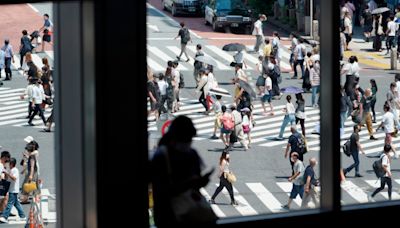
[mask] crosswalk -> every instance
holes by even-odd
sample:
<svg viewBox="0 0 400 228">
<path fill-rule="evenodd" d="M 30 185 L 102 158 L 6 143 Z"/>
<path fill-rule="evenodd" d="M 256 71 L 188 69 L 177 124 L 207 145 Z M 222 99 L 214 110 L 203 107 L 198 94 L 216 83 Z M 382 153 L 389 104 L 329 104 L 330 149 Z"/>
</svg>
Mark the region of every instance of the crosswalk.
<svg viewBox="0 0 400 228">
<path fill-rule="evenodd" d="M 234 195 L 239 204 L 238 206 L 230 206 L 230 198 L 226 188 L 219 194 L 215 200 L 216 204 L 210 205 L 218 217 L 241 216 L 255 215 L 269 213 L 277 213 L 288 212 L 281 206 L 287 204 L 288 198 L 292 188 L 292 183 L 285 181 L 271 181 L 267 183 L 257 182 L 238 182 L 234 183 Z M 362 180 L 356 179 L 354 180 L 347 180 L 341 183 L 342 195 L 342 205 L 349 205 L 363 203 L 368 203 L 368 197 L 380 184 L 380 182 L 376 180 Z M 208 201 L 210 199 L 218 185 L 217 183 L 211 183 L 203 189 L 199 190 Z M 399 200 L 400 179 L 395 179 L 393 182 L 392 200 Z M 374 201 L 381 201 L 388 200 L 387 188 L 386 188 L 374 197 Z M 297 210 L 301 208 L 301 199 L 299 195 L 293 202 L 290 209 Z M 313 207 L 312 202 L 309 206 Z M 318 187 L 318 192 L 320 192 L 320 188 Z"/>
<path fill-rule="evenodd" d="M 286 147 L 287 140 L 279 141 L 275 140 L 279 133 L 281 124 L 284 118 L 284 114 L 281 109 L 285 107 L 284 105 L 280 105 L 274 106 L 274 116 L 262 116 L 263 111 L 260 102 L 254 102 L 253 117 L 256 123 L 255 127 L 251 131 L 251 144 L 266 147 Z M 217 143 L 222 143 L 221 139 L 210 139 L 213 133 L 215 115 L 203 115 L 204 108 L 197 100 L 181 99 L 181 108 L 178 112 L 174 113 L 174 116 L 185 115 L 191 118 L 194 123 L 197 130 L 197 135 L 195 139 L 199 141 L 204 140 Z M 306 118 L 305 123 L 307 142 L 310 151 L 320 152 L 319 135 L 311 134 L 313 131 L 316 125 L 319 125 L 320 117 L 320 112 L 319 108 L 307 107 L 305 108 Z M 374 133 L 374 136 L 379 139 L 375 141 L 370 140 L 367 129 L 363 127 L 361 132 L 359 133 L 361 145 L 362 145 L 366 154 L 373 154 L 382 151 L 385 134 L 381 131 Z M 342 146 L 350 136 L 353 131 L 353 123 L 350 118 L 345 123 L 345 132 L 341 141 Z M 157 125 L 153 120 L 148 123 L 148 132 L 157 132 Z M 377 123 L 373 123 L 373 129 L 376 129 L 382 119 L 381 113 L 377 112 Z M 284 138 L 288 138 L 291 134 L 289 126 L 286 126 L 284 134 Z M 393 138 L 393 142 L 396 144 L 400 143 L 400 137 Z M 299 132 L 301 131 L 300 126 L 297 124 Z M 217 130 L 217 135 L 219 135 L 219 130 Z"/>
<path fill-rule="evenodd" d="M 166 68 L 168 60 L 175 60 L 180 53 L 180 47 L 171 45 L 163 46 L 159 46 L 147 45 L 148 54 L 147 58 L 147 62 L 151 69 L 158 72 L 163 72 Z M 212 57 L 216 60 L 217 64 L 213 70 L 229 71 L 229 70 L 233 71 L 233 68 L 228 65 L 233 61 L 233 56 L 234 52 L 229 52 L 223 51 L 220 47 L 213 45 L 203 45 L 203 50 L 206 56 L 208 55 Z M 196 51 L 196 45 L 188 45 L 187 48 L 188 55 L 191 57 L 189 62 L 180 62 L 178 69 L 181 71 L 192 71 L 193 69 L 194 58 Z M 290 52 L 287 45 L 282 45 L 281 51 L 282 55 L 281 68 L 284 69 L 291 69 L 289 62 Z M 244 70 L 255 70 L 258 59 L 256 55 L 245 53 L 244 55 L 244 59 L 248 67 Z M 254 46 L 247 46 L 248 49 L 252 49 Z"/>
</svg>

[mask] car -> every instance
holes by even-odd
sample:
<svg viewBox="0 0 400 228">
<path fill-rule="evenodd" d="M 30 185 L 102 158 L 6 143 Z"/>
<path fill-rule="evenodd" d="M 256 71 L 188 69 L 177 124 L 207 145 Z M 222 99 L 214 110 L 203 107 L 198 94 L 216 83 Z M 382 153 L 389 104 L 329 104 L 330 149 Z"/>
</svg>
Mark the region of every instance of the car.
<svg viewBox="0 0 400 228">
<path fill-rule="evenodd" d="M 226 27 L 242 29 L 248 34 L 250 34 L 253 23 L 252 15 L 252 11 L 240 0 L 208 0 L 208 1 L 205 7 L 205 24 L 211 24 L 214 31 L 218 31 Z"/>
<path fill-rule="evenodd" d="M 172 16 L 177 16 L 178 14 L 182 14 L 197 15 L 202 16 L 204 13 L 204 0 L 162 0 L 163 8 L 164 10 L 168 10 L 171 11 Z"/>
</svg>

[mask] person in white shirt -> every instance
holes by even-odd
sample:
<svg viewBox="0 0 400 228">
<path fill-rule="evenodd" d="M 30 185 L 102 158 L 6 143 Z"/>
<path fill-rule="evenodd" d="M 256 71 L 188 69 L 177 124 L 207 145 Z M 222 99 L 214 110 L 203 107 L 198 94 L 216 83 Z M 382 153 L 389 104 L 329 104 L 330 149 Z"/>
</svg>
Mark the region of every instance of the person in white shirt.
<svg viewBox="0 0 400 228">
<path fill-rule="evenodd" d="M 16 167 L 16 160 L 15 158 L 11 158 L 9 163 L 10 165 L 10 172 L 3 170 L 3 172 L 10 183 L 9 192 L 9 199 L 7 205 L 0 218 L 0 222 L 3 223 L 8 223 L 8 218 L 11 212 L 11 210 L 14 205 L 16 209 L 17 209 L 20 220 L 24 220 L 26 217 L 21 205 L 18 199 L 19 187 L 20 180 L 19 175 L 19 171 Z"/>
<path fill-rule="evenodd" d="M 391 163 L 391 159 L 388 153 L 392 150 L 391 145 L 386 144 L 384 147 L 384 153 L 380 156 L 380 160 L 382 164 L 383 169 L 385 173 L 383 177 L 380 177 L 381 184 L 379 188 L 378 188 L 369 196 L 368 197 L 369 201 L 372 201 L 372 198 L 378 193 L 382 190 L 384 189 L 386 184 L 388 185 L 388 196 L 389 200 L 391 200 L 392 192 L 392 182 Z"/>
<path fill-rule="evenodd" d="M 255 35 L 256 37 L 256 43 L 253 50 L 254 52 L 258 52 L 261 44 L 263 43 L 264 37 L 263 33 L 262 22 L 267 20 L 267 19 L 266 15 L 262 14 L 263 15 L 260 15 L 258 20 L 254 23 L 254 31 L 253 29 L 252 35 Z"/>
<path fill-rule="evenodd" d="M 291 125 L 295 125 L 295 108 L 293 104 L 291 103 L 291 99 L 292 99 L 290 95 L 287 95 L 286 100 L 287 100 L 286 107 L 281 111 L 285 113 L 284 119 L 281 126 L 279 136 L 276 138 L 279 140 L 283 140 L 283 134 L 286 127 L 290 122 Z"/>
<path fill-rule="evenodd" d="M 299 153 L 297 152 L 292 152 L 291 155 L 291 159 L 294 163 L 293 170 L 293 175 L 287 179 L 290 182 L 292 182 L 292 189 L 287 204 L 282 206 L 283 209 L 289 210 L 290 208 L 291 203 L 299 194 L 300 198 L 303 198 L 304 190 L 304 182 L 303 177 L 305 169 L 303 162 L 299 159 Z"/>
<path fill-rule="evenodd" d="M 290 35 L 291 45 L 290 50 L 291 52 L 290 56 L 290 60 L 289 60 L 292 70 L 294 70 L 294 55 L 295 49 L 298 44 L 298 40 L 295 36 L 294 33 L 291 33 Z"/>
<path fill-rule="evenodd" d="M 177 62 L 179 61 L 174 61 L 172 67 L 172 71 L 173 79 L 175 83 L 174 86 L 174 95 L 173 108 L 173 112 L 177 112 L 179 109 L 180 108 L 179 103 L 179 94 L 180 90 L 179 86 L 180 82 L 180 72 L 177 68 L 179 63 Z"/>
<path fill-rule="evenodd" d="M 0 157 L 0 180 L 3 179 L 5 179 L 5 175 L 3 173 L 4 170 L 6 170 L 6 166 L 5 168 L 6 163 L 8 163 L 10 159 L 10 153 L 7 151 L 2 151 Z M 8 195 L 4 196 L 0 196 L 0 211 L 4 211 L 4 210 L 6 207 L 8 200 Z"/>
<path fill-rule="evenodd" d="M 385 144 L 391 144 L 392 142 L 392 136 L 394 132 L 394 116 L 392 112 L 391 113 L 390 108 L 388 105 L 384 105 L 384 107 L 383 109 L 385 113 L 382 118 L 382 120 L 381 124 L 377 127 L 376 131 L 377 131 L 381 128 L 383 128 L 384 131 L 386 136 L 385 139 Z"/>
<path fill-rule="evenodd" d="M 394 17 L 395 16 L 391 15 L 388 20 L 386 33 L 387 37 L 386 42 L 387 51 L 386 54 L 389 54 L 389 50 L 394 46 L 394 39 L 396 35 L 397 29 L 398 31 L 398 27 L 397 23 L 394 22 Z"/>
<path fill-rule="evenodd" d="M 270 107 L 270 110 L 269 115 L 274 115 L 272 101 L 271 102 L 272 96 L 272 81 L 269 75 L 267 74 L 265 74 L 266 80 L 265 78 L 265 83 L 263 95 L 261 98 L 261 104 L 264 111 L 263 115 L 268 115 L 268 112 L 266 111 L 265 102 L 267 101 Z"/>
<path fill-rule="evenodd" d="M 202 68 L 204 69 L 200 69 L 199 73 L 201 74 L 200 80 L 196 89 L 196 93 L 200 93 L 199 102 L 204 106 L 205 110 L 204 114 L 207 115 L 209 114 L 208 109 L 209 111 L 209 107 L 208 107 L 206 98 L 209 91 L 208 88 L 209 90 L 208 86 L 206 86 L 208 83 L 207 75 L 206 73 L 206 69 Z"/>
<path fill-rule="evenodd" d="M 349 50 L 348 46 L 350 42 L 352 39 L 353 28 L 352 24 L 352 20 L 350 15 L 349 12 L 345 12 L 344 22 L 344 26 L 345 28 L 344 33 L 346 37 L 346 50 Z"/>
<path fill-rule="evenodd" d="M 33 118 L 39 113 L 39 115 L 41 118 L 45 126 L 46 124 L 46 122 L 44 114 L 41 106 L 42 104 L 42 102 L 45 97 L 44 92 L 42 87 L 40 87 L 39 80 L 39 79 L 35 78 L 37 79 L 33 79 L 35 84 L 36 85 L 32 87 L 32 105 L 33 113 L 30 117 L 28 121 L 28 125 L 33 126 L 35 125 L 32 122 Z"/>
<path fill-rule="evenodd" d="M 294 51 L 294 77 L 293 75 L 292 79 L 297 79 L 297 65 L 299 65 L 301 69 L 302 77 L 300 78 L 304 78 L 305 71 L 304 68 L 304 58 L 306 53 L 306 49 L 303 43 L 303 40 L 300 39 Z"/>
<path fill-rule="evenodd" d="M 247 64 L 244 59 L 244 54 L 242 50 L 238 51 L 233 57 L 234 61 L 234 63 L 232 63 L 231 64 L 232 67 L 232 64 L 234 64 L 235 67 L 238 63 L 239 65 L 240 63 L 241 67 L 247 68 Z"/>
<path fill-rule="evenodd" d="M 280 37 L 278 32 L 274 31 L 273 34 L 272 44 L 272 48 L 274 53 L 275 61 L 276 59 L 276 63 L 280 68 L 280 63 L 282 55 L 281 51 L 280 50 Z"/>
<path fill-rule="evenodd" d="M 157 82 L 160 92 L 161 97 L 159 107 L 159 109 L 158 114 L 167 113 L 167 109 L 165 107 L 165 102 L 166 102 L 168 98 L 167 97 L 167 90 L 168 86 L 169 86 L 167 82 L 165 81 L 164 76 L 161 72 L 158 76 L 159 81 Z"/>
</svg>

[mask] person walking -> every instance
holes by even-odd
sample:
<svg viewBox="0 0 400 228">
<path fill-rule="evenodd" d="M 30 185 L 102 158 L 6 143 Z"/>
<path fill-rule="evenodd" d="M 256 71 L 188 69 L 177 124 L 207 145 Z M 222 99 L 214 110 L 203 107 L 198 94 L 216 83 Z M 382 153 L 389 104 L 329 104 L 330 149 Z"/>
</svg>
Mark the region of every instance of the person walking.
<svg viewBox="0 0 400 228">
<path fill-rule="evenodd" d="M 362 109 L 362 123 L 366 123 L 366 124 L 370 138 L 370 140 L 378 140 L 373 135 L 372 121 L 371 114 L 371 108 L 372 98 L 373 100 L 371 89 L 367 88 L 364 93 L 364 94 L 361 99 Z"/>
<path fill-rule="evenodd" d="M 272 91 L 272 82 L 271 78 L 268 74 L 264 74 L 265 80 L 264 92 L 262 92 L 261 103 L 261 105 L 263 109 L 263 115 L 274 115 L 272 101 L 273 92 Z M 269 102 L 268 103 L 270 107 L 270 112 L 268 113 L 265 106 L 265 102 Z"/>
<path fill-rule="evenodd" d="M 382 35 L 384 34 L 383 30 L 382 21 L 382 15 L 378 14 L 376 15 L 374 15 L 373 24 L 373 29 L 372 34 L 376 35 L 375 36 L 372 46 L 373 50 L 378 51 L 382 51 Z"/>
<path fill-rule="evenodd" d="M 5 179 L 5 175 L 3 173 L 6 169 L 6 165 L 10 160 L 11 157 L 9 152 L 7 151 L 2 151 L 0 157 L 0 180 L 3 179 Z M 5 210 L 8 200 L 8 195 L 4 195 L 6 196 L 0 196 L 0 212 L 2 212 Z"/>
<path fill-rule="evenodd" d="M 33 48 L 30 38 L 29 38 L 27 30 L 23 30 L 22 33 L 23 36 L 21 37 L 19 50 L 20 58 L 20 68 L 22 71 L 22 67 L 24 62 L 24 57 L 28 52 L 32 52 Z"/>
<path fill-rule="evenodd" d="M 290 208 L 291 203 L 299 194 L 301 198 L 303 198 L 304 190 L 304 184 L 303 177 L 305 169 L 303 162 L 299 159 L 298 160 L 299 155 L 296 151 L 291 154 L 291 160 L 294 164 L 293 169 L 294 174 L 288 178 L 288 182 L 292 182 L 292 189 L 287 204 L 282 206 L 283 209 L 289 210 Z"/>
<path fill-rule="evenodd" d="M 292 134 L 291 135 L 288 140 L 288 142 L 285 151 L 284 158 L 287 159 L 289 154 L 289 161 L 293 172 L 293 169 L 294 163 L 292 160 L 292 153 L 297 152 L 298 154 L 298 159 L 302 161 L 303 161 L 303 153 L 299 153 L 300 149 L 298 144 L 299 140 L 302 136 L 297 130 L 297 127 L 294 125 L 292 125 L 290 129 Z M 290 149 L 290 154 L 289 152 Z"/>
<path fill-rule="evenodd" d="M 353 132 L 351 136 L 350 137 L 350 149 L 352 157 L 353 157 L 354 163 L 347 168 L 343 170 L 344 175 L 346 176 L 346 174 L 350 172 L 354 167 L 355 169 L 355 177 L 364 177 L 360 174 L 359 169 L 359 151 L 361 151 L 363 155 L 365 153 L 359 141 L 359 136 L 360 126 L 358 125 L 354 125 L 353 128 Z"/>
<path fill-rule="evenodd" d="M 346 120 L 348 117 L 348 112 L 352 112 L 351 111 L 353 105 L 350 100 L 349 96 L 345 93 L 343 86 L 341 86 L 340 90 L 341 94 L 340 99 L 340 133 L 341 137 L 342 137 L 344 133 L 344 129 L 345 125 L 344 124 Z"/>
<path fill-rule="evenodd" d="M 215 199 L 221 191 L 225 188 L 228 190 L 230 197 L 231 201 L 231 205 L 236 206 L 238 205 L 238 202 L 235 200 L 234 195 L 232 183 L 228 181 L 227 176 L 230 172 L 229 166 L 230 164 L 230 158 L 229 154 L 226 150 L 224 151 L 223 151 L 220 157 L 219 164 L 219 172 L 218 176 L 220 180 L 219 186 L 217 188 L 211 198 L 210 201 L 211 204 L 215 204 Z"/>
<path fill-rule="evenodd" d="M 44 22 L 43 26 L 39 29 L 39 33 L 42 32 L 43 32 L 42 43 L 42 47 L 41 52 L 44 52 L 45 48 L 45 42 L 51 43 L 51 36 L 53 28 L 53 24 L 49 18 L 50 18 L 48 14 L 47 13 L 43 15 Z"/>
<path fill-rule="evenodd" d="M 399 115 L 397 108 L 400 107 L 400 101 L 398 98 L 398 93 L 395 82 L 392 82 L 390 85 L 390 89 L 387 93 L 386 96 L 387 100 L 386 101 L 390 108 L 391 112 L 392 112 L 394 117 L 395 127 L 398 129 L 400 129 Z"/>
<path fill-rule="evenodd" d="M 320 91 L 320 65 L 319 61 L 315 61 L 315 62 L 310 68 L 310 79 L 312 90 L 312 106 L 316 108 L 318 107 L 317 99 L 317 93 L 321 92 Z"/>
<path fill-rule="evenodd" d="M 184 22 L 181 22 L 180 24 L 181 28 L 178 33 L 178 35 L 173 39 L 177 39 L 179 37 L 181 38 L 180 42 L 181 46 L 181 51 L 179 55 L 180 56 L 177 56 L 178 61 L 180 61 L 182 54 L 186 54 L 185 55 L 187 59 L 186 62 L 189 62 L 190 59 L 187 53 L 186 48 L 187 45 L 189 41 L 192 42 L 192 40 L 190 34 L 189 29 L 186 27 Z"/>
<path fill-rule="evenodd" d="M 382 127 L 385 133 L 385 144 L 387 144 L 391 145 L 392 143 L 392 137 L 394 134 L 395 130 L 394 119 L 395 119 L 393 114 L 390 110 L 390 106 L 386 105 L 383 106 L 384 113 L 381 124 L 376 128 L 376 132 L 377 131 Z"/>
<path fill-rule="evenodd" d="M 157 82 L 160 92 L 160 101 L 159 105 L 158 114 L 160 115 L 163 113 L 168 113 L 167 109 L 165 107 L 165 102 L 167 102 L 167 106 L 169 106 L 170 105 L 168 99 L 167 93 L 167 89 L 169 86 L 167 82 L 166 82 L 163 74 L 161 73 L 159 73 L 158 78 L 159 81 Z M 168 109 L 169 111 L 169 108 Z"/>
<path fill-rule="evenodd" d="M 6 80 L 11 80 L 12 78 L 11 63 L 13 63 L 15 62 L 14 58 L 14 54 L 12 45 L 10 44 L 9 39 L 5 39 L 4 44 L 5 45 L 1 48 L 5 53 L 5 66 Z"/>
<path fill-rule="evenodd" d="M 297 106 L 295 111 L 296 125 L 300 122 L 301 130 L 302 128 L 302 133 L 304 137 L 306 136 L 305 127 L 305 121 L 306 117 L 305 108 L 305 101 L 301 93 L 295 95 L 296 97 L 296 102 Z"/>
<path fill-rule="evenodd" d="M 394 15 L 391 15 L 388 20 L 386 34 L 387 37 L 386 42 L 386 48 L 387 50 L 386 55 L 388 54 L 392 47 L 394 47 L 394 39 L 396 35 L 398 28 L 397 22 L 396 24 L 394 21 Z"/>
<path fill-rule="evenodd" d="M 349 12 L 345 12 L 344 16 L 344 29 L 345 27 L 344 33 L 346 37 L 346 50 L 351 50 L 348 47 L 350 42 L 352 39 L 353 29 L 352 20 L 351 16 Z"/>
<path fill-rule="evenodd" d="M 283 137 L 284 131 L 286 127 L 289 123 L 292 125 L 296 124 L 295 123 L 295 110 L 294 106 L 291 102 L 291 96 L 289 95 L 287 95 L 286 100 L 287 100 L 286 107 L 281 111 L 285 113 L 285 115 L 282 124 L 280 128 L 280 132 L 277 138 L 277 140 L 283 140 Z"/>
<path fill-rule="evenodd" d="M 263 25 L 262 27 L 263 22 L 267 20 L 267 18 L 265 14 L 261 14 L 260 16 L 259 14 L 259 18 L 254 24 L 254 28 L 252 34 L 256 36 L 256 41 L 255 45 L 253 49 L 254 52 L 259 52 L 259 49 L 262 43 L 263 43 L 264 38 L 263 29 Z"/>
<path fill-rule="evenodd" d="M 206 97 L 209 91 L 208 89 L 209 89 L 207 85 L 208 84 L 208 80 L 206 72 L 206 69 L 201 69 L 200 72 L 201 76 L 200 80 L 196 89 L 196 93 L 199 93 L 200 95 L 198 101 L 202 104 L 205 109 L 204 115 L 205 114 L 206 115 L 208 115 L 209 106 L 208 108 Z"/>
<path fill-rule="evenodd" d="M 383 169 L 385 172 L 384 176 L 380 178 L 381 183 L 380 187 L 375 190 L 370 196 L 368 196 L 369 201 L 373 201 L 372 198 L 378 193 L 384 189 L 386 184 L 388 185 L 388 197 L 390 201 L 392 198 L 392 182 L 391 163 L 391 159 L 389 153 L 392 149 L 391 145 L 387 143 L 384 147 L 384 152 L 380 157 L 380 159 Z"/>
<path fill-rule="evenodd" d="M 371 110 L 373 114 L 373 118 L 372 122 L 375 123 L 376 123 L 376 119 L 375 106 L 377 99 L 377 94 L 378 88 L 375 80 L 373 79 L 371 79 L 370 82 L 372 94 L 371 106 Z"/>
<path fill-rule="evenodd" d="M 246 150 L 248 150 L 248 141 L 244 138 L 243 127 L 242 125 L 243 121 L 241 113 L 239 112 L 234 104 L 233 103 L 230 107 L 231 111 L 232 109 L 232 114 L 234 121 L 234 134 L 241 144 L 245 149 Z M 231 139 L 230 142 L 230 147 L 232 147 L 234 143 Z"/>
<path fill-rule="evenodd" d="M 306 53 L 306 49 L 303 43 L 303 40 L 301 39 L 300 38 L 299 42 L 296 47 L 294 53 L 294 74 L 292 78 L 293 79 L 297 79 L 297 65 L 299 65 L 301 69 L 301 75 L 302 73 L 301 79 L 305 78 L 304 77 L 305 72 L 304 69 L 304 60 Z"/>
<path fill-rule="evenodd" d="M 298 40 L 293 32 L 291 33 L 290 34 L 289 38 L 291 42 L 290 51 L 291 52 L 289 60 L 290 65 L 292 70 L 296 69 L 294 67 L 294 55 L 295 49 L 298 44 Z"/>
<path fill-rule="evenodd" d="M 37 79 L 33 79 L 34 81 L 34 85 L 36 85 L 32 87 L 32 105 L 33 113 L 30 117 L 28 121 L 28 125 L 32 126 L 36 126 L 32 123 L 33 118 L 39 113 L 39 115 L 41 118 L 44 124 L 45 125 L 46 125 L 46 121 L 44 115 L 43 110 L 41 106 L 45 96 L 44 93 L 43 89 L 41 86 L 40 88 L 39 79 L 35 78 Z"/>
<path fill-rule="evenodd" d="M 196 58 L 200 56 L 204 56 L 204 53 L 202 49 L 202 45 L 201 44 L 197 44 L 196 46 L 196 50 L 194 64 L 194 68 L 193 75 L 197 86 L 200 80 L 199 74 L 199 70 L 203 67 L 203 63 L 199 61 L 196 60 Z"/>
<path fill-rule="evenodd" d="M 215 99 L 212 105 L 212 109 L 215 113 L 214 129 L 213 134 L 210 138 L 211 139 L 216 139 L 220 138 L 216 136 L 217 128 L 221 128 L 223 126 L 221 126 L 222 124 L 220 118 L 222 115 L 223 114 L 222 109 L 222 101 L 221 103 L 222 96 L 220 95 L 215 95 Z"/>
<path fill-rule="evenodd" d="M 319 203 L 319 199 L 318 194 L 315 187 L 318 186 L 318 182 L 315 177 L 315 173 L 314 168 L 317 164 L 317 162 L 316 158 L 312 158 L 309 160 L 309 164 L 306 168 L 303 176 L 305 185 L 304 186 L 304 194 L 302 200 L 301 207 L 302 209 L 306 209 L 310 208 L 309 206 L 309 202 L 313 202 L 315 207 L 318 207 Z"/>
<path fill-rule="evenodd" d="M 272 40 L 271 45 L 272 43 L 272 49 L 273 55 L 279 68 L 280 68 L 280 64 L 282 56 L 281 49 L 280 39 L 281 39 L 278 32 L 276 31 L 274 31 L 272 35 Z"/>
<path fill-rule="evenodd" d="M 241 109 L 241 111 L 243 115 L 242 121 L 243 133 L 247 135 L 247 140 L 248 142 L 247 147 L 250 148 L 251 140 L 251 131 L 253 128 L 254 127 L 253 122 L 253 118 L 250 109 L 246 107 L 246 108 Z"/>
<path fill-rule="evenodd" d="M 223 104 L 221 108 L 222 114 L 220 118 L 221 126 L 220 137 L 223 142 L 225 146 L 225 149 L 229 148 L 230 144 L 230 136 L 234 130 L 234 127 L 235 123 L 234 118 L 230 112 L 228 110 L 227 112 L 227 107 L 224 105 Z"/>
<path fill-rule="evenodd" d="M 149 116 L 153 113 L 154 113 L 155 119 L 155 121 L 157 121 L 159 116 L 158 109 L 159 111 L 160 97 L 160 90 L 152 72 L 153 71 L 148 71 L 147 76 L 148 80 L 147 83 L 147 87 L 148 95 L 150 103 L 150 111 L 148 112 L 148 116 Z"/>
<path fill-rule="evenodd" d="M 11 182 L 10 185 L 8 193 L 9 197 L 7 205 L 0 218 L 0 222 L 3 223 L 8 223 L 8 218 L 10 215 L 12 207 L 16 207 L 17 211 L 21 221 L 26 219 L 25 214 L 20 203 L 18 199 L 19 187 L 20 180 L 18 167 L 17 169 L 16 164 L 16 160 L 15 158 L 11 158 L 9 163 L 10 165 L 10 172 L 6 171 L 8 170 L 3 170 L 3 172 L 8 181 Z"/>
</svg>

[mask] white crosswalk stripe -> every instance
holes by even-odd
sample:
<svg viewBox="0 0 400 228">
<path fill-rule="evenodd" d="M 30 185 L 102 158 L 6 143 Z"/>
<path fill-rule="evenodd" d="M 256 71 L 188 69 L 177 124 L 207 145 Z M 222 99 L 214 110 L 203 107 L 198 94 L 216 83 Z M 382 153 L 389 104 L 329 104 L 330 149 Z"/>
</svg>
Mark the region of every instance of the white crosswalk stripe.
<svg viewBox="0 0 400 228">
<path fill-rule="evenodd" d="M 18 127 L 27 126 L 27 121 L 26 117 L 28 113 L 28 100 L 21 100 L 20 97 L 24 92 L 25 88 L 10 89 L 6 87 L 2 87 L 0 91 L 0 126 L 11 125 Z M 35 128 L 43 128 L 43 124 L 41 119 L 40 119 L 38 114 L 32 122 L 32 123 L 36 125 Z M 51 108 L 46 108 L 45 114 L 46 120 L 50 116 L 51 112 Z"/>
<path fill-rule="evenodd" d="M 278 213 L 287 212 L 282 207 L 282 205 L 286 205 L 292 188 L 292 183 L 288 182 L 276 181 L 266 183 L 256 182 L 239 182 L 241 181 L 233 183 L 235 200 L 238 201 L 239 205 L 235 206 L 230 205 L 230 197 L 228 191 L 224 188 L 220 194 L 215 199 L 216 204 L 211 205 L 218 217 L 225 217 L 241 215 L 252 215 L 268 213 Z M 369 179 L 366 180 L 360 179 L 354 180 L 347 180 L 341 183 L 342 195 L 342 204 L 347 205 L 363 203 L 368 203 L 368 196 L 380 185 L 380 181 Z M 208 201 L 218 185 L 217 183 L 210 183 L 209 185 L 199 190 L 203 194 Z M 393 179 L 392 199 L 395 200 L 400 198 L 398 191 L 400 184 L 400 179 Z M 387 187 L 374 197 L 374 200 L 388 200 Z M 300 209 L 302 199 L 298 195 L 291 205 L 291 210 L 295 210 Z"/>
<path fill-rule="evenodd" d="M 177 55 L 179 55 L 180 51 L 180 45 L 172 46 L 161 46 L 147 45 L 148 54 L 147 59 L 148 65 L 155 71 L 164 71 L 167 65 L 167 61 L 171 60 L 175 60 Z M 210 56 L 214 58 L 217 62 L 217 66 L 215 66 L 214 70 L 231 71 L 235 70 L 228 65 L 233 61 L 233 53 L 224 51 L 220 47 L 213 45 L 204 45 L 203 50 L 205 54 Z M 187 51 L 190 57 L 190 62 L 184 62 L 186 57 L 182 56 L 182 60 L 177 68 L 182 71 L 192 71 L 193 69 L 194 58 L 196 51 L 196 45 L 187 45 Z M 248 67 L 245 71 L 254 71 L 258 62 L 258 57 L 248 53 L 244 53 L 244 58 L 246 62 Z M 284 69 L 290 69 L 289 59 L 290 57 L 290 51 L 283 45 L 281 51 L 282 55 L 281 66 Z"/>
</svg>

